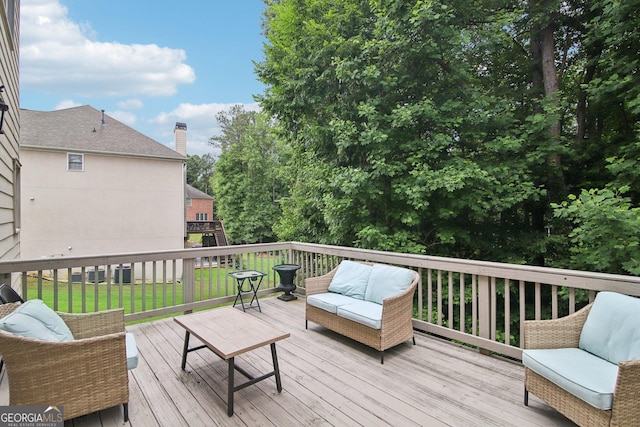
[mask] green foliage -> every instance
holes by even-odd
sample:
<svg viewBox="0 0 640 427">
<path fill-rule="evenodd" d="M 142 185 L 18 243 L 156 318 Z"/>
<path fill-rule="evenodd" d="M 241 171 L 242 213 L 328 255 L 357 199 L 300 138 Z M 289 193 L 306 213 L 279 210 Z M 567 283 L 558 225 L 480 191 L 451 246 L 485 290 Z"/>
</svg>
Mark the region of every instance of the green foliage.
<svg viewBox="0 0 640 427">
<path fill-rule="evenodd" d="M 211 154 L 204 154 L 203 156 L 193 155 L 187 155 L 187 164 L 186 177 L 187 183 L 205 193 L 211 195 L 213 194 L 211 182 L 215 164 L 215 160 Z"/>
<path fill-rule="evenodd" d="M 531 128 L 523 126 L 519 103 L 510 91 L 495 91 L 479 70 L 489 62 L 508 63 L 503 51 L 513 48 L 511 37 L 502 29 L 507 15 L 514 19 L 519 11 L 495 10 L 476 4 L 441 2 L 417 2 L 413 3 L 342 1 L 283 1 L 272 5 L 265 24 L 268 40 L 265 61 L 257 66 L 259 76 L 270 87 L 260 101 L 269 112 L 280 119 L 284 137 L 292 148 L 293 164 L 289 164 L 291 197 L 276 228 L 279 237 L 397 251 L 495 259 L 531 260 L 534 254 L 521 254 L 533 245 L 519 242 L 518 233 L 531 234 L 525 219 L 529 204 L 540 203 L 545 193 L 531 173 L 545 153 L 538 155 Z M 510 73 L 500 76 L 505 84 L 526 87 L 527 80 Z M 475 15 L 495 14 L 496 22 L 476 24 Z M 500 47 L 498 56 L 483 54 L 488 45 Z M 516 153 L 528 150 L 531 154 L 525 163 Z M 478 50 L 464 49 L 477 44 Z M 520 67 L 529 66 L 521 60 Z"/>
<path fill-rule="evenodd" d="M 565 219 L 572 223 L 573 227 L 568 236 L 571 242 L 571 267 L 576 269 L 615 273 L 624 272 L 636 275 L 640 274 L 640 208 L 632 206 L 629 198 L 622 195 L 629 188 L 623 188 L 618 192 L 614 192 L 608 189 L 601 189 L 583 190 L 579 196 L 570 195 L 569 200 L 554 206 L 554 213 L 557 217 Z"/>
<path fill-rule="evenodd" d="M 275 241 L 275 235 L 271 228 L 281 214 L 278 202 L 280 197 L 286 194 L 280 177 L 279 162 L 285 160 L 280 158 L 277 141 L 271 131 L 271 121 L 263 114 L 246 110 L 236 105 L 228 111 L 221 113 L 217 118 L 222 128 L 222 135 L 211 138 L 210 142 L 223 150 L 217 162 L 213 182 L 214 197 L 218 216 L 225 221 L 225 228 L 231 243 L 257 243 Z"/>
<path fill-rule="evenodd" d="M 553 214 L 552 206 L 561 205 L 569 193 L 580 194 L 583 189 L 627 188 L 629 222 L 640 200 L 640 73 L 638 68 L 640 0 L 596 0 L 589 2 L 533 1 L 528 2 L 415 0 L 409 2 L 344 0 L 283 0 L 268 3 L 265 13 L 265 59 L 255 67 L 267 89 L 259 99 L 266 112 L 275 119 L 282 152 L 280 177 L 286 184 L 288 195 L 280 199 L 282 212 L 273 225 L 278 238 L 416 253 L 567 267 L 595 268 L 591 263 L 577 263 L 578 243 L 589 246 L 585 230 L 576 229 L 577 216 Z M 633 261 L 617 261 L 596 268 L 613 272 L 634 272 Z M 580 224 L 596 224 L 600 218 L 595 210 L 581 208 Z M 554 60 L 543 65 L 542 54 L 550 48 Z M 620 251 L 619 242 L 610 245 L 608 252 Z M 549 29 L 554 35 L 543 39 L 543 35 Z"/>
</svg>

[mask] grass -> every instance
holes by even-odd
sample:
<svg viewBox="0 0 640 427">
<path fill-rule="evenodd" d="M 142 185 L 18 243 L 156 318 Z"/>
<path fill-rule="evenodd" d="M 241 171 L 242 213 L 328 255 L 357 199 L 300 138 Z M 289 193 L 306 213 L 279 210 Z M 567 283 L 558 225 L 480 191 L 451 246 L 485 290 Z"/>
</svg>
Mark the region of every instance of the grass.
<svg viewBox="0 0 640 427">
<path fill-rule="evenodd" d="M 27 299 L 41 299 L 49 306 L 58 311 L 79 313 L 105 310 L 111 308 L 124 308 L 125 313 L 137 313 L 158 308 L 169 307 L 183 303 L 183 282 L 121 284 L 117 283 L 70 283 L 59 281 L 57 287 L 52 280 L 44 279 L 40 280 L 36 277 L 27 277 Z M 194 271 L 195 281 L 195 301 L 236 295 L 236 283 L 228 274 L 236 270 L 230 266 L 210 267 L 205 263 L 203 267 L 197 266 Z M 263 255 L 246 255 L 241 259 L 237 257 L 231 265 L 241 265 L 243 270 L 257 270 L 267 273 L 262 282 L 261 290 L 274 285 L 274 273 L 271 267 L 282 262 L 278 257 Z"/>
</svg>

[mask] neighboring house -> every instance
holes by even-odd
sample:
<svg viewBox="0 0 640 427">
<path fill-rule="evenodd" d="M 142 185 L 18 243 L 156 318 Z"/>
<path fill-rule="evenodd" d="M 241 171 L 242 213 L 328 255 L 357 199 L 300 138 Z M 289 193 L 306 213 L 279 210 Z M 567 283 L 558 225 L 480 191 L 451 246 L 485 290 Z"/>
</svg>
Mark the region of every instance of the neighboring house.
<svg viewBox="0 0 640 427">
<path fill-rule="evenodd" d="M 218 246 L 227 246 L 228 242 L 222 221 L 213 218 L 213 198 L 207 194 L 188 184 L 186 186 L 186 197 L 185 201 L 187 228 L 188 234 L 202 234 L 201 239 L 203 247 Z"/>
<path fill-rule="evenodd" d="M 179 249 L 184 247 L 185 229 L 185 156 L 146 136 L 90 106 L 72 108 L 48 112 L 21 110 L 22 202 L 22 223 L 21 242 L 22 258 L 89 255 Z M 176 131 L 176 143 L 183 134 Z"/>
<path fill-rule="evenodd" d="M 213 221 L 213 198 L 207 194 L 188 184 L 186 184 L 186 197 L 185 201 L 186 211 L 186 221 L 190 222 L 195 221 Z"/>
<path fill-rule="evenodd" d="M 20 146 L 19 67 L 19 22 L 20 0 L 4 0 L 0 8 L 0 86 L 3 86 L 3 91 L 0 95 L 0 110 L 4 110 L 4 118 L 0 135 L 0 260 L 12 260 L 20 258 L 20 232 L 21 226 L 20 203 L 21 161 L 19 153 Z M 8 275 L 0 276 L 0 283 L 7 283 L 12 280 Z M 16 276 L 15 281 L 20 277 Z"/>
</svg>

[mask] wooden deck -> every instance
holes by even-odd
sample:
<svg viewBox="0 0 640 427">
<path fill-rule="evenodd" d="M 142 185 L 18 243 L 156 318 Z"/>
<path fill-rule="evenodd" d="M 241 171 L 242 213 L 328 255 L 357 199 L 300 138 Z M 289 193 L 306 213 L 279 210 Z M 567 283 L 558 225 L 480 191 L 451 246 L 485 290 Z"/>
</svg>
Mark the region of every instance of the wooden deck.
<svg viewBox="0 0 640 427">
<path fill-rule="evenodd" d="M 489 356 L 427 335 L 417 334 L 415 347 L 409 341 L 385 352 L 385 364 L 380 364 L 378 352 L 313 324 L 305 331 L 303 300 L 284 302 L 274 298 L 261 298 L 262 313 L 252 309 L 247 312 L 291 333 L 291 337 L 276 344 L 284 391 L 278 394 L 273 377 L 235 393 L 235 415 L 229 419 L 226 406 L 227 364 L 207 349 L 189 353 L 186 372 L 180 369 L 184 330 L 170 318 L 127 327 L 136 337 L 141 358 L 137 368 L 130 372 L 130 425 L 137 426 L 465 426 L 574 426 L 571 422 L 531 395 L 529 408 L 523 406 L 523 370 L 520 364 Z M 68 421 L 65 425 L 88 426 L 123 426 L 122 407 L 117 407 Z M 256 375 L 272 370 L 270 350 L 268 346 L 236 358 L 236 363 Z M 0 404 L 8 404 L 7 380 L 3 378 L 0 387 Z M 244 378 L 236 372 L 236 378 Z"/>
</svg>

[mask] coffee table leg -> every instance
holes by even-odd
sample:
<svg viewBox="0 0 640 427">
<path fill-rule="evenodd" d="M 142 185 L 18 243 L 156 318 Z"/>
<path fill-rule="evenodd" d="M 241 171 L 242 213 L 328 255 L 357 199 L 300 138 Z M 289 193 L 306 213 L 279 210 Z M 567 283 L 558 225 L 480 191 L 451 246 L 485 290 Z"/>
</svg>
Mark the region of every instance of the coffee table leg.
<svg viewBox="0 0 640 427">
<path fill-rule="evenodd" d="M 234 374 L 235 370 L 234 361 L 234 357 L 231 357 L 228 361 L 228 397 L 227 401 L 228 407 L 228 416 L 231 417 L 234 411 Z"/>
<path fill-rule="evenodd" d="M 186 331 L 185 335 L 183 351 L 181 369 L 185 371 L 187 357 L 189 340 L 190 336 L 190 332 Z"/>
<path fill-rule="evenodd" d="M 282 390 L 281 380 L 277 358 L 276 347 L 275 343 L 271 343 L 270 346 L 271 346 L 271 350 L 273 363 L 276 382 L 278 392 L 281 392 Z"/>
</svg>

